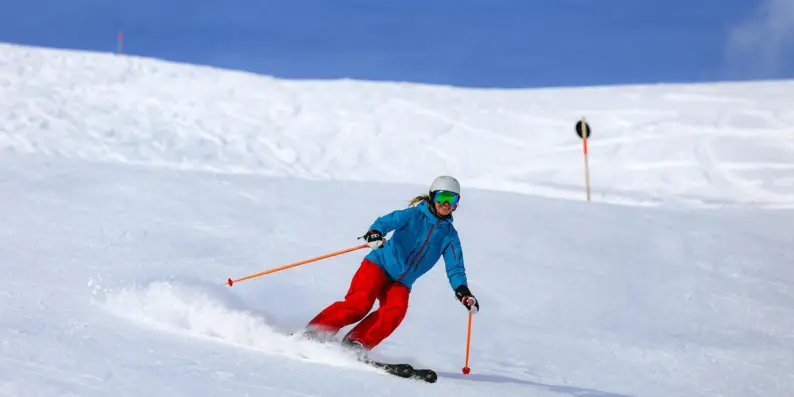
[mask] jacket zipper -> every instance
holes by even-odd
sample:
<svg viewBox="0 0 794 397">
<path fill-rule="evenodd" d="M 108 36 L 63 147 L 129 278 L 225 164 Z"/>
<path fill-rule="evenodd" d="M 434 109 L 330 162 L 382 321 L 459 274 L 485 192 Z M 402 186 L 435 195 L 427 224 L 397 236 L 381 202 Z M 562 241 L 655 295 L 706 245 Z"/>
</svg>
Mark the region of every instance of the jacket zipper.
<svg viewBox="0 0 794 397">
<path fill-rule="evenodd" d="M 419 250 L 416 254 L 406 270 L 396 281 L 399 282 L 404 278 L 414 265 L 414 261 L 416 261 L 416 266 L 421 262 L 421 260 L 417 261 L 416 260 L 419 256 L 419 255 L 426 246 L 430 236 L 435 227 L 437 223 L 432 225 L 422 245 Z"/>
</svg>

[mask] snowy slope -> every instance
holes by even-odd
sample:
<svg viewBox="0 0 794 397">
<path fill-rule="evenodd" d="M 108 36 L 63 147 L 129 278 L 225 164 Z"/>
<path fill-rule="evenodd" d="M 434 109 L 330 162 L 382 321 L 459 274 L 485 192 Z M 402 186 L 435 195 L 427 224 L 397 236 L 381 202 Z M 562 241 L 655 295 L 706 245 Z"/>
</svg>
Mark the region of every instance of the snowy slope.
<svg viewBox="0 0 794 397">
<path fill-rule="evenodd" d="M 0 80 L 6 94 L 0 98 L 1 122 L 10 133 L 0 135 L 0 144 L 13 150 L 128 163 L 320 179 L 415 183 L 443 172 L 459 176 L 467 185 L 564 198 L 585 199 L 582 148 L 572 126 L 581 116 L 587 117 L 595 131 L 590 144 L 591 182 L 595 201 L 643 205 L 682 201 L 705 205 L 752 204 L 789 207 L 794 201 L 794 81 L 745 84 L 655 86 L 530 90 L 467 90 L 429 86 L 341 81 L 294 82 L 211 69 L 107 55 L 47 51 L 3 46 L 0 58 Z"/>
<path fill-rule="evenodd" d="M 0 275 L 0 394 L 12 396 L 124 396 L 157 395 L 402 396 L 765 396 L 794 394 L 794 285 L 792 237 L 794 122 L 790 82 L 691 86 L 624 87 L 521 91 L 472 90 L 345 81 L 300 83 L 142 59 L 7 46 L 0 47 Z M 416 284 L 405 323 L 374 354 L 437 368 L 442 378 L 433 386 L 372 373 L 336 349 L 298 341 L 287 336 L 329 303 L 341 297 L 364 252 L 353 253 L 228 287 L 222 281 L 351 246 L 375 217 L 402 206 L 439 173 L 458 174 L 466 189 L 456 224 L 462 236 L 471 286 L 483 305 L 474 319 L 470 376 L 459 375 L 464 358 L 466 314 L 453 297 L 440 266 Z M 581 149 L 571 126 L 583 114 L 595 127 L 590 153 L 594 203 L 583 202 Z"/>
</svg>

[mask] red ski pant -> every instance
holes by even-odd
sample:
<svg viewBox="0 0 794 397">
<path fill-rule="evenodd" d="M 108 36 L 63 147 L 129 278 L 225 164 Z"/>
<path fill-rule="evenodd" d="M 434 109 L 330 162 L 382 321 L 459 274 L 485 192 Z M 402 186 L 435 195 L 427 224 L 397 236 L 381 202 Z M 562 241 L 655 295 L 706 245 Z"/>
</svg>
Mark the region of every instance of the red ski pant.
<svg viewBox="0 0 794 397">
<path fill-rule="evenodd" d="M 348 291 L 343 301 L 337 301 L 326 308 L 308 323 L 309 327 L 334 334 L 347 325 L 360 321 L 348 334 L 345 338 L 361 342 L 368 349 L 372 349 L 393 332 L 402 321 L 407 311 L 410 291 L 405 285 L 391 281 L 380 267 L 374 263 L 365 259 L 353 277 Z M 369 313 L 373 306 L 376 298 L 379 302 L 379 307 L 376 311 Z"/>
</svg>

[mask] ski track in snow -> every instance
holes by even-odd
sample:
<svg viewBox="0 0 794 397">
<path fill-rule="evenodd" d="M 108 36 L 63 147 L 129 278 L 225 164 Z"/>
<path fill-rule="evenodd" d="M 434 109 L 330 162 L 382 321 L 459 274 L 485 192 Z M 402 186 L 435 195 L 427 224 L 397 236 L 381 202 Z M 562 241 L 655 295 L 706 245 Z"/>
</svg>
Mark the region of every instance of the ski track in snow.
<svg viewBox="0 0 794 397">
<path fill-rule="evenodd" d="M 794 282 L 791 226 L 794 222 L 794 85 L 791 81 L 700 85 L 672 85 L 523 90 L 474 90 L 416 85 L 346 81 L 286 81 L 248 74 L 129 57 L 0 45 L 0 234 L 0 396 L 141 396 L 167 393 L 176 396 L 455 396 L 612 397 L 711 396 L 762 397 L 794 394 Z M 465 198 L 455 221 L 464 243 L 469 282 L 483 306 L 473 325 L 471 375 L 463 376 L 466 314 L 452 297 L 441 263 L 415 285 L 405 323 L 373 353 L 375 357 L 438 369 L 441 379 L 434 386 L 378 374 L 332 344 L 312 343 L 291 335 L 327 304 L 342 298 L 364 252 L 350 254 L 225 287 L 223 281 L 354 245 L 375 217 L 404 205 L 441 172 L 461 177 Z M 593 203 L 583 203 L 583 160 L 573 124 L 585 115 L 595 129 L 589 144 Z"/>
</svg>

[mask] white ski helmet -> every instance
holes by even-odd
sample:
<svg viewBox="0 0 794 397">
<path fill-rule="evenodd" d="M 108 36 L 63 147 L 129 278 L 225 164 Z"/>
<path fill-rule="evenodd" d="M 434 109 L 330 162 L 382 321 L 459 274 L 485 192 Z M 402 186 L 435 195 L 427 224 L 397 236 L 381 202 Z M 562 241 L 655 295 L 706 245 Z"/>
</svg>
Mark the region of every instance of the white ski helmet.
<svg viewBox="0 0 794 397">
<path fill-rule="evenodd" d="M 432 183 L 429 190 L 431 193 L 435 191 L 440 190 L 448 191 L 456 193 L 460 195 L 461 191 L 460 184 L 456 179 L 450 176 L 438 176 Z"/>
</svg>

